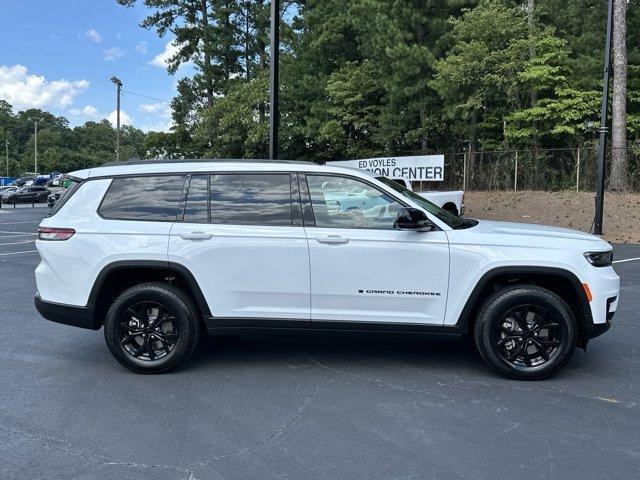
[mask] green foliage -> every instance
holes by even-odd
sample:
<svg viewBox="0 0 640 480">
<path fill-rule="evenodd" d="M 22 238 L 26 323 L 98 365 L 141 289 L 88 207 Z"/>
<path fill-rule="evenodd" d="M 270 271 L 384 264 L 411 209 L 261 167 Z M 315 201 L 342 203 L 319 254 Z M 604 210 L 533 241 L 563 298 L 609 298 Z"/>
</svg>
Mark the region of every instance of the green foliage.
<svg viewBox="0 0 640 480">
<path fill-rule="evenodd" d="M 570 145 L 590 139 L 583 125 L 597 120 L 606 2 L 602 0 L 536 0 L 531 25 L 524 0 L 294 0 L 283 3 L 281 30 L 280 154 L 282 158 L 325 160 L 383 155 L 428 153 L 459 149 L 462 141 L 470 141 L 474 150 L 555 147 L 559 142 Z M 152 11 L 142 26 L 156 29 L 161 36 L 170 31 L 189 49 L 181 50 L 170 70 L 189 58 L 195 62 L 197 74 L 178 83 L 178 96 L 173 100 L 174 132 L 149 139 L 155 153 L 183 155 L 187 150 L 197 155 L 251 157 L 266 155 L 268 109 L 266 74 L 268 67 L 269 0 L 142 0 Z M 640 127 L 640 85 L 633 79 L 634 65 L 640 65 L 640 37 L 640 1 L 629 1 L 630 63 L 629 131 L 636 135 Z M 206 84 L 213 85 L 214 96 L 206 94 Z M 128 6 L 136 0 L 117 0 Z"/>
<path fill-rule="evenodd" d="M 34 123 L 31 119 L 40 119 L 38 131 L 38 173 L 48 173 L 54 171 L 66 172 L 96 166 L 115 159 L 116 131 L 106 119 L 100 122 L 89 122 L 71 129 L 66 119 L 37 109 L 31 109 L 14 114 L 10 105 L 4 101 L 0 101 L 0 139 L 3 147 L 0 152 L 4 158 L 4 143 L 5 137 L 9 142 L 10 174 L 17 175 L 34 171 L 35 144 Z M 145 147 L 145 134 L 140 130 L 130 126 L 123 126 L 121 130 L 121 159 L 149 156 Z"/>
</svg>

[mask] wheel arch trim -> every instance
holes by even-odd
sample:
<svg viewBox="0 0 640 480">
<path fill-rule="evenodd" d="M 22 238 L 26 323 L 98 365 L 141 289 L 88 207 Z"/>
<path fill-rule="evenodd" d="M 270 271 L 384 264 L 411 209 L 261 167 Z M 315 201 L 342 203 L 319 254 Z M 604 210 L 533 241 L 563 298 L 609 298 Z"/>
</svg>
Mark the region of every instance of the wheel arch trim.
<svg viewBox="0 0 640 480">
<path fill-rule="evenodd" d="M 186 281 L 195 299 L 196 303 L 204 316 L 207 317 L 211 316 L 211 312 L 207 302 L 197 281 L 192 273 L 188 268 L 181 264 L 174 262 L 155 260 L 138 260 L 134 261 L 126 260 L 112 262 L 103 267 L 97 276 L 91 289 L 87 305 L 87 308 L 95 309 L 98 298 L 106 279 L 113 273 L 117 271 L 131 269 L 169 270 L 181 275 Z"/>
<path fill-rule="evenodd" d="M 480 299 L 480 295 L 485 288 L 497 277 L 505 275 L 536 275 L 560 277 L 569 281 L 573 288 L 579 300 L 579 304 L 582 315 L 581 318 L 576 319 L 580 327 L 585 327 L 579 329 L 581 334 L 587 336 L 590 328 L 593 324 L 591 308 L 581 282 L 577 276 L 569 270 L 557 267 L 537 266 L 504 266 L 493 268 L 483 274 L 474 287 L 465 304 L 461 312 L 455 325 L 460 327 L 465 331 L 471 319 L 471 314 Z"/>
</svg>

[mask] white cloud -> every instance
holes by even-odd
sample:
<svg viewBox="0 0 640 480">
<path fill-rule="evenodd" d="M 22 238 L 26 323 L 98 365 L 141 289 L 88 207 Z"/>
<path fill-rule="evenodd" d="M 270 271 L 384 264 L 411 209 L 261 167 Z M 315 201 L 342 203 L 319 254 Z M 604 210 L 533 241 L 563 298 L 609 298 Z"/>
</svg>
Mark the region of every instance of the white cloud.
<svg viewBox="0 0 640 480">
<path fill-rule="evenodd" d="M 159 102 L 157 103 L 144 103 L 139 106 L 140 112 L 144 114 L 159 115 L 166 118 L 171 116 L 171 110 L 169 102 Z"/>
<path fill-rule="evenodd" d="M 119 47 L 113 47 L 103 51 L 103 57 L 105 61 L 113 61 L 123 56 L 124 54 L 124 50 Z"/>
<path fill-rule="evenodd" d="M 165 45 L 164 51 L 154 57 L 149 63 L 154 66 L 160 68 L 166 69 L 171 58 L 175 56 L 179 49 L 179 48 L 172 40 Z"/>
<path fill-rule="evenodd" d="M 147 132 L 151 131 L 158 132 L 163 132 L 168 133 L 173 125 L 173 121 L 170 119 L 163 120 L 156 122 L 143 124 L 140 128 L 142 131 Z"/>
<path fill-rule="evenodd" d="M 121 126 L 126 124 L 127 125 L 132 125 L 133 121 L 132 117 L 123 110 L 120 110 L 120 122 Z M 116 126 L 117 114 L 116 110 L 114 110 L 105 117 L 114 127 Z"/>
<path fill-rule="evenodd" d="M 0 99 L 4 99 L 18 109 L 33 108 L 66 108 L 73 104 L 74 98 L 89 87 L 89 81 L 85 80 L 69 81 L 65 79 L 49 81 L 43 76 L 28 73 L 28 69 L 20 64 L 12 66 L 0 66 Z"/>
<path fill-rule="evenodd" d="M 148 42 L 144 41 L 140 41 L 136 44 L 135 48 L 136 52 L 140 53 L 141 54 L 146 54 L 148 50 Z"/>
<path fill-rule="evenodd" d="M 83 117 L 89 119 L 96 119 L 100 116 L 97 109 L 92 105 L 87 105 L 81 109 L 76 108 L 69 110 L 69 114 L 73 116 L 79 117 Z"/>
<path fill-rule="evenodd" d="M 91 41 L 95 43 L 100 43 L 102 42 L 102 38 L 97 29 L 93 28 L 88 30 L 84 31 L 84 36 Z"/>
<path fill-rule="evenodd" d="M 157 131 L 168 132 L 173 125 L 173 121 L 171 117 L 171 107 L 169 102 L 158 102 L 156 103 L 146 103 L 140 104 L 139 109 L 140 113 L 144 115 L 149 120 L 140 127 L 144 131 Z"/>
</svg>

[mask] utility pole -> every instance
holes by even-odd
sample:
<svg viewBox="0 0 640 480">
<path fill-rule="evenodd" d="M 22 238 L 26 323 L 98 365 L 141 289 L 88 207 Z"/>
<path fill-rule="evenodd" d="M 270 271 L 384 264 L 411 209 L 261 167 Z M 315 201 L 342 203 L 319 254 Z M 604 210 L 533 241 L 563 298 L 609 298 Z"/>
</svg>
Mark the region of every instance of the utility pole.
<svg viewBox="0 0 640 480">
<path fill-rule="evenodd" d="M 8 139 L 5 139 L 5 147 L 6 165 L 6 176 L 9 177 L 9 157 L 8 146 L 9 144 Z"/>
<path fill-rule="evenodd" d="M 279 17 L 280 7 L 279 9 L 280 0 L 271 0 L 270 48 L 270 113 L 269 136 L 269 159 L 278 159 L 278 138 L 279 116 L 278 100 L 279 86 Z"/>
<path fill-rule="evenodd" d="M 111 77 L 111 82 L 115 84 L 117 88 L 117 101 L 116 110 L 117 114 L 116 121 L 116 161 L 120 161 L 120 101 L 122 82 L 120 79 L 115 76 Z"/>
<path fill-rule="evenodd" d="M 609 82 L 611 62 L 612 37 L 613 15 L 613 0 L 609 0 L 608 5 L 608 10 L 607 25 L 605 41 L 605 54 L 603 80 L 603 87 L 600 126 L 600 134 L 598 148 L 597 179 L 596 186 L 594 229 L 594 233 L 601 236 L 603 232 L 603 217 L 604 201 L 605 179 L 605 168 L 608 116 L 609 88 Z"/>
<path fill-rule="evenodd" d="M 36 178 L 38 175 L 38 123 L 42 121 L 42 118 L 29 117 L 28 120 L 34 122 L 34 174 Z"/>
</svg>

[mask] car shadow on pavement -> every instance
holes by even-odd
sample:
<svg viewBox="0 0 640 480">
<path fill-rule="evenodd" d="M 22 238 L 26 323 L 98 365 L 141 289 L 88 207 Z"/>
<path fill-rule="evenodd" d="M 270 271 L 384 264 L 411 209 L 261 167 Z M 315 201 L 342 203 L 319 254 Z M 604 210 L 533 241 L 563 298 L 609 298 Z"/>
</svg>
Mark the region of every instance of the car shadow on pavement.
<svg viewBox="0 0 640 480">
<path fill-rule="evenodd" d="M 410 337 L 406 335 L 328 333 L 323 335 L 305 336 L 283 336 L 253 335 L 231 336 L 204 336 L 198 349 L 184 368 L 190 370 L 258 365 L 262 368 L 293 364 L 306 361 L 314 363 L 327 362 L 333 365 L 353 366 L 366 364 L 367 367 L 404 367 L 411 365 L 428 368 L 435 371 L 460 370 L 473 370 L 479 374 L 489 371 L 469 340 L 463 339 L 434 339 L 426 336 Z"/>
</svg>

